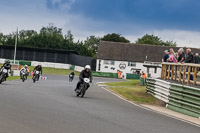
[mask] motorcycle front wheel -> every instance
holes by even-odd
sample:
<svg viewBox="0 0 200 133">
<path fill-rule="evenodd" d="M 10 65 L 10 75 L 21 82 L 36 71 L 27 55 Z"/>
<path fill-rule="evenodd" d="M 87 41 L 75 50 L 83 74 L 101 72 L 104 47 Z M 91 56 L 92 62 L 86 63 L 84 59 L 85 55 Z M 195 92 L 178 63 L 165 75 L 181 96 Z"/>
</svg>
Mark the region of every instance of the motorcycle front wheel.
<svg viewBox="0 0 200 133">
<path fill-rule="evenodd" d="M 81 98 L 83 98 L 85 94 L 86 88 L 86 86 L 84 86 L 81 91 Z"/>
</svg>

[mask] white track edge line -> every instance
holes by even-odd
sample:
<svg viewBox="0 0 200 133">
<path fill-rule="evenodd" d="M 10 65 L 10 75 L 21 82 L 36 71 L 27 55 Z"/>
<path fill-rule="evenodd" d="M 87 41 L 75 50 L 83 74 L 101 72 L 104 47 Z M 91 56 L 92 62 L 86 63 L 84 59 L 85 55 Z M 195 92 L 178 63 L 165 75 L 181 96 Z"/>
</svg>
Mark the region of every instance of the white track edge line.
<svg viewBox="0 0 200 133">
<path fill-rule="evenodd" d="M 114 95 L 122 100 L 134 105 L 143 109 L 153 112 L 166 116 L 180 121 L 190 124 L 195 126 L 200 127 L 200 125 L 197 124 L 183 119 L 177 117 L 164 113 L 163 113 L 159 111 L 154 110 L 143 106 L 130 101 L 125 99 L 124 98 L 109 90 L 104 87 L 101 87 L 102 89 Z M 96 84 L 98 87 L 97 83 Z"/>
</svg>

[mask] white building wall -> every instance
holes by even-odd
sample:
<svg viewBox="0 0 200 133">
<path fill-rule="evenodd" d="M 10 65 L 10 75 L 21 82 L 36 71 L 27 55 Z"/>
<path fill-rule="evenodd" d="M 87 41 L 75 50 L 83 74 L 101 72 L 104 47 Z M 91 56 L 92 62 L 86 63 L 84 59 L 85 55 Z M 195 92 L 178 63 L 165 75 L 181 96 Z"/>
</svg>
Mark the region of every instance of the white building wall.
<svg viewBox="0 0 200 133">
<path fill-rule="evenodd" d="M 128 62 L 126 61 L 115 61 L 114 65 L 112 65 L 104 64 L 104 60 L 97 59 L 96 70 L 98 72 L 106 72 L 117 73 L 117 69 L 118 70 L 122 71 L 123 74 L 122 75 L 126 76 L 126 73 L 128 73 L 132 74 L 134 72 L 130 69 L 134 68 L 132 69 L 141 69 L 141 73 L 143 70 L 146 74 L 147 72 L 147 68 L 142 65 L 145 63 L 142 63 L 136 62 L 136 66 L 135 67 L 131 66 L 128 66 Z M 159 78 L 161 75 L 161 68 L 157 68 L 157 73 L 154 73 L 155 69 L 154 68 L 150 68 L 149 72 L 151 75 L 151 77 L 155 78 Z M 125 64 L 126 68 L 125 66 L 125 69 L 120 69 L 120 64 Z M 100 63 L 101 61 L 100 65 L 101 64 L 99 68 L 99 61 Z M 100 67 L 100 71 L 99 69 Z"/>
</svg>

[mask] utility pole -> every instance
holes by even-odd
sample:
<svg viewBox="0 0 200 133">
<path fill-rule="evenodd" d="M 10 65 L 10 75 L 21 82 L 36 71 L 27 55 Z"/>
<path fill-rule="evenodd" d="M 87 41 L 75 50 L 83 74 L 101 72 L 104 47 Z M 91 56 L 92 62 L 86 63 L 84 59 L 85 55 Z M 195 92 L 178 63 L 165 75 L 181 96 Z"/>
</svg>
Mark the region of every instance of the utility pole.
<svg viewBox="0 0 200 133">
<path fill-rule="evenodd" d="M 16 53 L 17 47 L 18 35 L 18 27 L 17 29 L 15 42 L 15 46 L 14 57 L 14 63 L 15 65 L 16 57 Z"/>
</svg>

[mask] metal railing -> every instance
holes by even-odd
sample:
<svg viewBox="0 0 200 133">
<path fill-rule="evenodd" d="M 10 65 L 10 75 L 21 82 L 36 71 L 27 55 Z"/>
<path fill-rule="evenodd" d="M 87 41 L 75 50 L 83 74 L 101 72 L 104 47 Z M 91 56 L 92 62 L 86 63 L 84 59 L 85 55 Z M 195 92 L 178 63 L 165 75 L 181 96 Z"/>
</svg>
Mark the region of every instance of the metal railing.
<svg viewBox="0 0 200 133">
<path fill-rule="evenodd" d="M 189 85 L 192 84 L 196 85 L 200 85 L 200 78 L 198 73 L 200 72 L 200 64 L 195 64 L 183 63 L 185 64 L 177 63 L 162 63 L 162 66 L 161 79 L 168 80 L 166 79 L 171 80 L 178 81 L 180 83 Z"/>
</svg>

